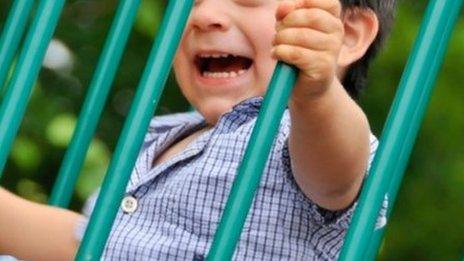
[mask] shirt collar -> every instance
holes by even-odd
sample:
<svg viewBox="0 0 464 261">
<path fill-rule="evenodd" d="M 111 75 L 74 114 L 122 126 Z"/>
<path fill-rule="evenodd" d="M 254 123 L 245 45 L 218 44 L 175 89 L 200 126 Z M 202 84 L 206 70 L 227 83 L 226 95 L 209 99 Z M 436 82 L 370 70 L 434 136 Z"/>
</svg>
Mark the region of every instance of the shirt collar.
<svg viewBox="0 0 464 261">
<path fill-rule="evenodd" d="M 234 112 L 239 112 L 254 113 L 258 113 L 263 101 L 263 97 L 262 96 L 258 96 L 256 97 L 252 97 L 244 100 L 239 103 L 233 107 L 231 111 Z"/>
</svg>

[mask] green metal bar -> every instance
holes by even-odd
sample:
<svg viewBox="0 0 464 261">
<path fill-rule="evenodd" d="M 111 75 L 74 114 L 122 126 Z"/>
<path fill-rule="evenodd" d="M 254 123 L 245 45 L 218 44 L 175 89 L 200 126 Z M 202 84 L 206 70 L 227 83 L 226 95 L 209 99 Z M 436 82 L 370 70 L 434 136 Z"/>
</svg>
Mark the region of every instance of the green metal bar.
<svg viewBox="0 0 464 261">
<path fill-rule="evenodd" d="M 275 70 L 256 123 L 250 139 L 242 162 L 235 180 L 220 223 L 215 235 L 212 247 L 208 255 L 207 261 L 216 261 L 231 260 L 238 241 L 256 190 L 258 186 L 273 142 L 279 128 L 281 119 L 286 107 L 297 76 L 297 70 L 290 66 L 279 62 Z"/>
<path fill-rule="evenodd" d="M 174 55 L 181 39 L 184 28 L 194 1 L 190 0 L 170 0 L 161 25 L 159 34 L 155 42 L 137 91 L 114 155 L 111 162 L 98 199 L 82 243 L 77 255 L 77 260 L 99 260 L 116 215 L 132 170 L 143 141 L 144 136 L 168 76 Z"/>
<path fill-rule="evenodd" d="M 100 60 L 90 85 L 88 93 L 84 102 L 73 138 L 66 153 L 48 204 L 61 207 L 67 207 L 71 199 L 74 187 L 85 158 L 85 156 L 94 134 L 105 103 L 118 67 L 140 4 L 140 0 L 128 0 L 126 1 L 121 1 L 117 10 L 114 21 L 105 44 Z"/>
<path fill-rule="evenodd" d="M 340 260 L 362 260 L 372 239 L 377 240 L 371 251 L 376 252 L 381 239 L 381 232 L 373 236 L 375 223 L 385 194 L 389 191 L 389 198 L 394 201 L 398 190 L 423 117 L 439 70 L 445 55 L 447 45 L 462 5 L 462 0 L 432 0 L 429 4 L 419 35 L 401 81 L 400 86 L 392 106 L 370 174 L 361 193 L 359 204 L 355 213 L 340 256 Z M 368 258 L 372 258 L 371 252 Z"/>
<path fill-rule="evenodd" d="M 20 42 L 26 28 L 27 22 L 35 0 L 17 0 L 14 1 L 6 21 L 4 27 L 2 34 L 0 37 L 0 97 L 4 93 L 3 88 L 7 75 L 12 63 L 14 57 L 19 47 Z"/>
<path fill-rule="evenodd" d="M 457 21 L 462 4 L 462 0 L 459 2 L 455 2 L 456 6 L 450 8 L 454 12 L 448 14 L 448 20 L 443 31 L 443 35 L 435 50 L 438 50 L 434 58 L 436 62 L 432 64 L 433 68 L 428 68 L 433 72 L 430 73 L 425 81 L 424 86 L 430 86 L 431 90 L 435 83 L 437 75 L 445 54 L 454 27 Z M 383 227 L 374 231 L 365 255 L 363 260 L 375 260 L 382 242 L 386 227 Z M 394 175 L 391 179 L 387 194 L 389 205 L 386 215 L 388 221 L 392 214 L 394 205 L 402 182 L 403 174 L 399 175 Z M 423 91 L 417 103 L 425 107 L 423 108 L 417 108 L 411 118 L 418 122 L 417 129 L 418 129 L 426 107 L 430 98 L 430 94 L 432 90 L 427 91 Z M 406 135 L 405 140 L 415 140 L 417 135 L 417 131 L 414 131 L 414 128 L 410 128 Z M 404 164 L 398 164 L 392 173 L 404 173 L 406 168 L 407 160 L 405 160 Z M 404 149 L 401 152 L 400 158 L 409 158 L 412 148 L 410 150 Z M 428 13 L 433 12 L 434 8 L 430 5 L 425 17 L 437 15 Z M 425 20 L 421 30 L 427 30 L 429 25 Z M 421 47 L 421 40 L 418 39 L 417 45 Z M 419 35 L 425 34 L 420 30 Z M 434 12 L 443 12 L 441 9 Z M 445 15 L 445 13 L 441 13 L 441 15 Z"/>
<path fill-rule="evenodd" d="M 16 69 L 8 86 L 7 92 L 0 108 L 0 138 L 0 177 L 6 162 L 8 155 L 26 109 L 27 103 L 32 90 L 33 85 L 36 80 L 47 48 L 56 27 L 61 12 L 64 5 L 65 0 L 43 0 L 38 7 L 37 13 L 34 18 L 31 28 L 27 35 L 25 43 L 20 55 Z"/>
<path fill-rule="evenodd" d="M 462 0 L 460 4 L 456 2 L 457 6 L 456 8 L 452 8 L 455 12 L 450 14 L 448 22 L 449 22 L 443 34 L 443 37 L 435 50 L 439 50 L 438 54 L 441 54 L 440 60 L 443 60 L 453 28 L 459 16 L 459 12 L 462 5 Z M 386 227 L 374 231 L 365 256 L 365 260 L 374 260 L 376 257 L 381 244 Z M 400 187 L 402 180 L 402 174 L 393 176 L 387 193 L 390 206 L 394 206 Z M 430 74 L 425 84 L 426 86 L 435 84 L 436 79 L 436 75 L 438 72 L 439 68 L 436 68 L 436 74 Z M 420 98 L 419 104 L 423 104 L 425 107 L 428 102 L 429 98 L 428 93 L 423 93 Z M 397 165 L 393 173 L 404 172 L 406 166 Z M 388 221 L 393 211 L 393 207 L 388 207 L 386 216 Z M 421 110 L 416 110 L 413 118 L 421 117 Z M 415 133 L 411 131 L 406 134 L 409 135 L 414 135 L 414 137 L 409 137 L 406 139 L 415 139 Z M 433 65 L 439 67 L 442 62 Z M 422 25 L 426 28 L 428 25 Z M 407 157 L 407 155 L 402 156 L 400 157 Z M 403 150 L 403 153 L 408 152 Z M 434 58 L 438 60 L 438 57 Z"/>
</svg>

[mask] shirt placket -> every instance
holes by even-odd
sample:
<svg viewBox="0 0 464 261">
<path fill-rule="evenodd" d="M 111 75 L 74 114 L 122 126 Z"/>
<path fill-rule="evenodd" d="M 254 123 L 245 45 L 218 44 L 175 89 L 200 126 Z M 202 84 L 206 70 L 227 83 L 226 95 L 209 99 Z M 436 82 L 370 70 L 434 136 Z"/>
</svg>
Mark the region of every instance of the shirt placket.
<svg viewBox="0 0 464 261">
<path fill-rule="evenodd" d="M 128 193 L 132 193 L 141 186 L 157 178 L 168 170 L 175 166 L 175 165 L 194 157 L 202 152 L 211 134 L 209 133 L 213 130 L 204 133 L 189 145 L 180 154 L 161 164 L 152 168 L 152 162 L 171 142 L 181 136 L 196 126 L 190 126 L 188 129 L 181 130 L 187 126 L 185 124 L 181 126 L 171 129 L 171 132 L 176 134 L 167 138 L 170 142 L 165 142 L 162 144 L 155 142 L 151 145 L 141 154 L 134 170 L 135 173 L 132 174 L 131 182 L 126 191 Z M 162 139 L 161 136 L 158 140 Z"/>
</svg>

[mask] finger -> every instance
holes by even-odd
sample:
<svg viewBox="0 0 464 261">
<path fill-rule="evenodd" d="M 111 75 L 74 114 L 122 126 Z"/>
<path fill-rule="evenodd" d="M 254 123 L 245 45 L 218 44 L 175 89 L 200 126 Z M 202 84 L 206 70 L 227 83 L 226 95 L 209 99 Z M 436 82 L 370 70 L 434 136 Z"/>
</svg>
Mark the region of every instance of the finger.
<svg viewBox="0 0 464 261">
<path fill-rule="evenodd" d="M 340 18 L 342 9 L 341 4 L 339 0 L 297 0 L 296 3 L 297 8 L 316 8 L 324 10 L 330 13 L 336 17 Z"/>
<path fill-rule="evenodd" d="M 279 45 L 273 48 L 273 57 L 288 64 L 296 66 L 310 81 L 316 81 L 321 82 L 326 80 L 325 78 L 332 74 L 335 69 L 335 63 L 332 55 L 300 47 L 288 45 Z"/>
<path fill-rule="evenodd" d="M 276 13 L 276 20 L 279 21 L 283 19 L 283 18 L 298 7 L 296 7 L 296 3 L 297 2 L 293 1 L 286 0 L 279 3 Z"/>
<path fill-rule="evenodd" d="M 283 44 L 273 47 L 272 51 L 273 57 L 289 64 L 297 66 L 300 69 L 305 69 L 308 67 L 310 58 L 307 57 L 314 57 L 318 51 L 313 51 L 308 49 L 296 46 Z"/>
<path fill-rule="evenodd" d="M 324 32 L 328 33 L 339 32 L 343 31 L 343 24 L 341 20 L 333 16 L 326 11 L 320 9 L 312 8 L 310 9 L 298 9 L 290 13 L 277 24 L 277 30 L 280 30 L 286 27 L 307 27 Z"/>
<path fill-rule="evenodd" d="M 287 28 L 277 32 L 274 41 L 274 45 L 292 45 L 314 50 L 318 50 L 322 51 L 327 50 L 338 50 L 342 43 L 341 37 L 337 37 L 333 35 L 329 34 L 323 33 L 319 31 L 308 28 Z"/>
</svg>

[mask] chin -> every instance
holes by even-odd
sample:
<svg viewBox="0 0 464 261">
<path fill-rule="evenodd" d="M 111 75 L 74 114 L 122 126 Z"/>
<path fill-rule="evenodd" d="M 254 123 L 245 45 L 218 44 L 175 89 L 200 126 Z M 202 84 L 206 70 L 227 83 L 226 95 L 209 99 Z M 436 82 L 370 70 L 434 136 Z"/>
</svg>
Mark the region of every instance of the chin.
<svg viewBox="0 0 464 261">
<path fill-rule="evenodd" d="M 236 103 L 231 101 L 217 100 L 213 101 L 211 101 L 203 104 L 203 105 L 197 107 L 197 109 L 200 113 L 205 119 L 206 122 L 211 125 L 215 125 L 221 116 L 226 113 L 230 111 Z"/>
</svg>

